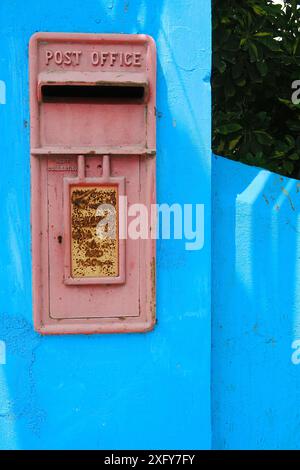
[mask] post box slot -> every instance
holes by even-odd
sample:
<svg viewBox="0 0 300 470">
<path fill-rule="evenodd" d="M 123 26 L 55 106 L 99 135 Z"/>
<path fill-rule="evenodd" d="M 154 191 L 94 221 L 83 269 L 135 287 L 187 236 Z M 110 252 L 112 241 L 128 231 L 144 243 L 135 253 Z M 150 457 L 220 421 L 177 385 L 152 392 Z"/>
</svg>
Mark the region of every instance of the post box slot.
<svg viewBox="0 0 300 470">
<path fill-rule="evenodd" d="M 73 278 L 106 277 L 117 277 L 119 273 L 117 223 L 118 207 L 118 187 L 114 185 L 81 185 L 70 186 L 71 212 L 71 272 Z M 98 222 L 105 217 L 110 220 L 112 226 L 110 230 L 115 230 L 114 234 L 110 233 L 107 237 L 105 233 L 107 226 L 96 227 Z"/>
<path fill-rule="evenodd" d="M 76 85 L 57 84 L 53 85 L 43 85 L 41 88 L 42 100 L 45 102 L 67 102 L 90 101 L 99 103 L 143 103 L 145 98 L 145 86 L 141 85 L 108 85 L 104 84 L 82 85 Z"/>
<path fill-rule="evenodd" d="M 102 176 L 86 177 L 85 157 L 78 154 L 78 174 L 76 178 L 64 178 L 65 243 L 65 283 L 69 285 L 96 284 L 120 284 L 125 282 L 125 239 L 119 239 L 119 228 L 124 214 L 120 215 L 119 198 L 125 196 L 125 177 L 111 177 L 110 158 L 107 154 L 102 157 Z"/>
</svg>

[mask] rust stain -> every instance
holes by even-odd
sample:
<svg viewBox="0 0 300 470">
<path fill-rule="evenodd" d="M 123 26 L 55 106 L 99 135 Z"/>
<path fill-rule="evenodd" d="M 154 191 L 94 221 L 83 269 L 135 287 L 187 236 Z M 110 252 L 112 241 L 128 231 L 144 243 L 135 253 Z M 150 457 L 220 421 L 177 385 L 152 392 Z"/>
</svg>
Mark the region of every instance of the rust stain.
<svg viewBox="0 0 300 470">
<path fill-rule="evenodd" d="M 295 211 L 295 207 L 293 203 L 292 199 L 288 191 L 283 187 L 281 187 L 281 190 L 283 193 L 288 199 L 290 203 L 291 207 L 292 210 Z"/>
<path fill-rule="evenodd" d="M 156 268 L 155 259 L 153 256 L 151 263 L 151 313 L 153 321 L 154 323 L 156 319 Z"/>
<path fill-rule="evenodd" d="M 97 227 L 100 221 L 104 219 L 108 214 L 109 209 L 106 209 L 98 215 L 97 210 L 101 204 L 108 204 L 114 208 L 114 214 L 117 234 L 117 217 L 118 209 L 117 205 L 118 197 L 118 191 L 116 186 L 106 186 L 71 186 L 71 251 L 72 277 L 76 278 L 93 277 L 115 277 L 119 275 L 118 246 L 118 237 L 112 238 L 109 236 L 105 237 L 105 231 L 108 231 L 108 223 L 102 226 L 104 236 L 100 237 L 97 233 Z"/>
</svg>

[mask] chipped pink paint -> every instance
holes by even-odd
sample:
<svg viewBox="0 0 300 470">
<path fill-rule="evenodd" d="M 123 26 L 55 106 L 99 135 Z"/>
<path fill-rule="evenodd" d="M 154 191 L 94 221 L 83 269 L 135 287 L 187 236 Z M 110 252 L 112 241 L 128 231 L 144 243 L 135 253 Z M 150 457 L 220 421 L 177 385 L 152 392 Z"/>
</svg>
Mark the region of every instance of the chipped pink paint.
<svg viewBox="0 0 300 470">
<path fill-rule="evenodd" d="M 44 334 L 58 334 L 138 332 L 151 330 L 155 323 L 155 241 L 150 238 L 146 240 L 119 240 L 119 276 L 114 278 L 78 278 L 72 280 L 70 266 L 69 184 L 116 184 L 120 195 L 126 195 L 128 204 L 142 203 L 148 206 L 155 203 L 155 169 L 156 137 L 155 132 L 156 54 L 154 41 L 147 35 L 74 34 L 37 33 L 31 38 L 30 45 L 31 168 L 31 205 L 34 318 L 35 329 Z M 50 90 L 54 86 L 91 87 L 95 86 L 142 87 L 145 92 L 140 100 L 121 99 L 97 101 L 82 98 L 71 101 L 63 98 L 48 101 L 43 94 L 43 86 Z M 62 236 L 62 243 L 57 242 Z"/>
</svg>

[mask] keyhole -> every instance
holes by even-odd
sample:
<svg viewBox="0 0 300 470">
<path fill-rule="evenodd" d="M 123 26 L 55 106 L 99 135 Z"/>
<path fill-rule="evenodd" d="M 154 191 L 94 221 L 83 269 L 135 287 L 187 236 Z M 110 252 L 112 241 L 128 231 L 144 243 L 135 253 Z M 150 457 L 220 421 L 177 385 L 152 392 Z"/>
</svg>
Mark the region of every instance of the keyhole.
<svg viewBox="0 0 300 470">
<path fill-rule="evenodd" d="M 61 245 L 62 241 L 62 237 L 60 234 L 57 238 L 59 244 L 60 243 Z"/>
</svg>

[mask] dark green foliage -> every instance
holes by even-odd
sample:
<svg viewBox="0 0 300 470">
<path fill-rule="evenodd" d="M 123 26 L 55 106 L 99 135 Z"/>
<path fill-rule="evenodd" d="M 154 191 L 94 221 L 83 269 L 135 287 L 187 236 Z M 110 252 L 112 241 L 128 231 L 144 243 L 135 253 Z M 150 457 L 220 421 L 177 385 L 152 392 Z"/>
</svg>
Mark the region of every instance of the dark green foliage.
<svg viewBox="0 0 300 470">
<path fill-rule="evenodd" d="M 213 73 L 212 77 L 213 99 L 213 151 L 217 154 L 250 164 L 260 166 L 282 174 L 300 178 L 300 105 L 292 105 L 292 82 L 300 78 L 300 10 L 297 6 L 300 1 L 294 0 L 287 1 L 284 9 L 279 5 L 273 4 L 271 0 L 213 0 Z"/>
</svg>

